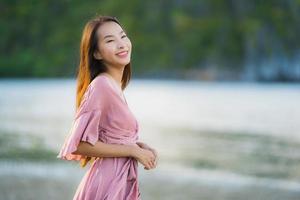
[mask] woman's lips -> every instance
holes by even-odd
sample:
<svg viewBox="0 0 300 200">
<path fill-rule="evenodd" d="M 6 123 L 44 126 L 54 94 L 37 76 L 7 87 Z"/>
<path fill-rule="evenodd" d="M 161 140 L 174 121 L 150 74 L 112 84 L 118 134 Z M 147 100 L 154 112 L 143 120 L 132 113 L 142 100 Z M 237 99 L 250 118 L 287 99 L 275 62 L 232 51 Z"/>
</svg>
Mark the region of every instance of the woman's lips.
<svg viewBox="0 0 300 200">
<path fill-rule="evenodd" d="M 128 51 L 123 51 L 116 54 L 118 57 L 124 58 L 127 57 Z"/>
</svg>

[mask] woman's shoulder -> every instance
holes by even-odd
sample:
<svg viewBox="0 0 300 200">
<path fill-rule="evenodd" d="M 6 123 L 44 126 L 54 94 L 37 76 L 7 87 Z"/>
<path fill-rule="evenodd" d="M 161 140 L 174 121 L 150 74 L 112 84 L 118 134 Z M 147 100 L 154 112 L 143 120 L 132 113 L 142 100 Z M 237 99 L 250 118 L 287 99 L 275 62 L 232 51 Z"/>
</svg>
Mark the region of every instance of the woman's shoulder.
<svg viewBox="0 0 300 200">
<path fill-rule="evenodd" d="M 105 75 L 101 74 L 97 75 L 91 82 L 90 85 L 91 89 L 99 91 L 100 90 L 104 92 L 105 91 L 110 90 L 109 84 L 107 79 Z"/>
<path fill-rule="evenodd" d="M 99 75 L 91 81 L 84 95 L 84 97 L 82 103 L 86 102 L 85 103 L 85 109 L 89 110 L 102 107 L 105 106 L 108 101 L 107 100 L 111 99 L 112 95 L 109 87 L 107 81 L 103 75 Z"/>
</svg>

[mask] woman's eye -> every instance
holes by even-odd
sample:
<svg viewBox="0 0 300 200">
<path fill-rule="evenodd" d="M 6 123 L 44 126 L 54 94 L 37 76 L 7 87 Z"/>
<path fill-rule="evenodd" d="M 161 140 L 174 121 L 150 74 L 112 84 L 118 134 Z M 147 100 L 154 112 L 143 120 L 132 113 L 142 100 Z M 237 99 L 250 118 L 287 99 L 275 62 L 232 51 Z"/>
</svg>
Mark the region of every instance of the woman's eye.
<svg viewBox="0 0 300 200">
<path fill-rule="evenodd" d="M 124 38 L 128 36 L 124 35 L 120 38 Z"/>
<path fill-rule="evenodd" d="M 109 43 L 113 41 L 114 40 L 110 40 L 106 41 L 106 43 Z"/>
</svg>

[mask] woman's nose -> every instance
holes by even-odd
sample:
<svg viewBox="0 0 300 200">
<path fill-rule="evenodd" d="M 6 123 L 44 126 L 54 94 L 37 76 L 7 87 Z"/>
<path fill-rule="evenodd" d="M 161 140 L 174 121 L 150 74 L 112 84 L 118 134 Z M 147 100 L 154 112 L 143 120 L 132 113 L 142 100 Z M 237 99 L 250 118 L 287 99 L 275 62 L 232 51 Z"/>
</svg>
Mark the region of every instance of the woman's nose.
<svg viewBox="0 0 300 200">
<path fill-rule="evenodd" d="M 125 47 L 125 42 L 121 40 L 119 40 L 117 46 L 120 50 L 121 49 Z"/>
</svg>

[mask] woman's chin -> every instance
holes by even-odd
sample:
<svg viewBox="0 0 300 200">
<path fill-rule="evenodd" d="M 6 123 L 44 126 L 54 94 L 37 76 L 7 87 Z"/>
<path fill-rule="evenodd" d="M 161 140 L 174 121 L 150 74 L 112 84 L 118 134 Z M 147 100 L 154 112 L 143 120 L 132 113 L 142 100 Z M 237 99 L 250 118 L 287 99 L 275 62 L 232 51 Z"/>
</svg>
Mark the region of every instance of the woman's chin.
<svg viewBox="0 0 300 200">
<path fill-rule="evenodd" d="M 130 60 L 126 60 L 128 61 L 124 61 L 118 62 L 118 65 L 123 66 L 125 66 L 129 64 L 130 62 Z"/>
</svg>

